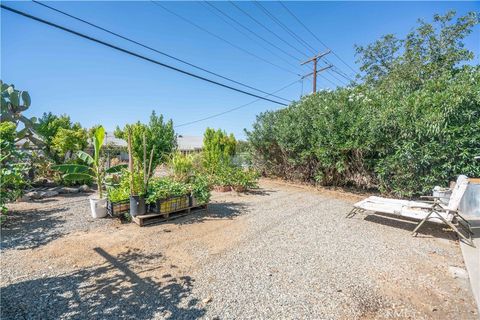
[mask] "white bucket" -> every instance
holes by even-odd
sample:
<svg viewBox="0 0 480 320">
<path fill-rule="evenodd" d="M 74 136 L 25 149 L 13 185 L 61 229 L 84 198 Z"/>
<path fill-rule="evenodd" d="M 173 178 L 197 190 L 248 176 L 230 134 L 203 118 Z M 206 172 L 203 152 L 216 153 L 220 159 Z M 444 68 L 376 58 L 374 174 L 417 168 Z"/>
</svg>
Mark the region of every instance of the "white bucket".
<svg viewBox="0 0 480 320">
<path fill-rule="evenodd" d="M 106 204 L 107 200 L 105 199 L 89 199 L 90 201 L 91 212 L 92 216 L 94 219 L 103 218 L 107 216 L 107 211 Z"/>
</svg>

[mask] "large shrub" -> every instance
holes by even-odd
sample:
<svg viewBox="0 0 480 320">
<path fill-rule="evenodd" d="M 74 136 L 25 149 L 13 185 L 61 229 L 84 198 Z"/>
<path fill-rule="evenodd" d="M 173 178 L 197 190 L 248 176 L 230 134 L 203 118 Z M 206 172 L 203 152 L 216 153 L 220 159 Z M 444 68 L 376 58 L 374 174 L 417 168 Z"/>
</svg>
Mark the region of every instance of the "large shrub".
<svg viewBox="0 0 480 320">
<path fill-rule="evenodd" d="M 480 151 L 480 67 L 467 65 L 463 61 L 473 58 L 472 53 L 464 48 L 462 40 L 478 22 L 478 17 L 472 13 L 453 22 L 454 14 L 448 13 L 444 16 L 434 16 L 434 25 L 423 22 L 403 39 L 396 39 L 393 35 L 389 35 L 369 46 L 357 48 L 363 76 L 363 83 L 331 91 L 325 91 L 306 97 L 284 109 L 259 115 L 251 131 L 246 133 L 252 146 L 254 163 L 263 173 L 293 179 L 315 182 L 325 185 L 351 185 L 362 188 L 376 188 L 383 192 L 404 196 L 426 193 L 435 185 L 444 185 L 458 174 L 479 176 L 480 169 L 473 159 Z"/>
<path fill-rule="evenodd" d="M 203 145 L 203 165 L 206 170 L 210 172 L 214 172 L 219 167 L 231 164 L 235 151 L 237 142 L 233 134 L 228 135 L 226 132 L 220 129 L 216 130 L 209 128 L 207 128 L 204 134 Z"/>
</svg>

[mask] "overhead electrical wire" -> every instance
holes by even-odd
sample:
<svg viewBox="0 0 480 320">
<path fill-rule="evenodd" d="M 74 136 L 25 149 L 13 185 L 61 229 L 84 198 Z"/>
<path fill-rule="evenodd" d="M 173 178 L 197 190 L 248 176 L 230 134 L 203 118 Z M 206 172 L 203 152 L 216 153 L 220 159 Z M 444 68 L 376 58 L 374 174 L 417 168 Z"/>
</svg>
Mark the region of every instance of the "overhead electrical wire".
<svg viewBox="0 0 480 320">
<path fill-rule="evenodd" d="M 32 0 L 32 2 L 64 15 L 81 22 L 108 33 L 125 40 L 157 53 L 197 69 L 218 77 L 232 82 L 253 90 L 266 94 L 269 93 L 264 91 L 243 83 L 217 73 L 198 66 L 194 64 L 149 46 L 122 35 L 93 23 L 48 5 L 36 0 Z M 290 102 L 290 100 L 275 95 L 271 95 L 271 96 L 285 101 Z"/>
<path fill-rule="evenodd" d="M 281 105 L 286 106 L 285 103 L 260 96 L 256 94 L 239 89 L 204 77 L 158 61 L 139 54 L 122 48 L 98 39 L 51 22 L 7 6 L 0 3 L 0 7 L 5 10 L 50 26 L 80 37 L 116 50 L 141 59 L 155 64 L 186 75 L 226 88 L 231 90 Z"/>
<path fill-rule="evenodd" d="M 336 57 L 351 70 L 356 74 L 357 72 L 346 62 L 338 55 L 337 55 L 335 51 L 331 50 L 324 42 L 320 40 L 318 36 L 309 29 L 293 12 L 281 1 L 279 1 L 279 2 L 290 15 L 301 25 L 320 43 L 328 49 L 332 51 L 332 54 Z"/>
<path fill-rule="evenodd" d="M 243 52 L 256 58 L 266 63 L 276 67 L 282 70 L 296 75 L 301 77 L 301 75 L 295 72 L 270 61 L 261 57 L 254 53 L 243 48 L 224 38 L 195 23 L 179 14 L 161 4 L 157 1 L 151 0 L 152 3 L 158 6 L 169 13 L 177 17 L 187 23 L 194 26 L 199 29 L 224 42 Z"/>
<path fill-rule="evenodd" d="M 317 54 L 317 50 L 299 36 L 287 26 L 280 20 L 275 17 L 267 8 L 258 1 L 254 1 L 257 7 L 261 9 L 264 13 L 266 15 L 273 21 L 289 34 L 289 35 L 313 54 Z"/>
<path fill-rule="evenodd" d="M 223 17 L 218 14 L 220 14 L 227 18 L 234 23 L 247 31 L 268 44 L 298 62 L 298 58 L 292 55 L 257 33 L 243 24 L 238 21 L 234 18 L 233 18 L 224 11 L 219 8 L 208 1 L 204 1 L 206 2 L 199 2 L 208 9 L 215 14 L 227 24 L 231 26 L 244 35 L 252 39 L 244 32 L 228 22 Z M 283 58 L 274 52 L 262 45 L 263 49 L 264 48 L 287 63 L 295 68 L 298 68 L 298 65 L 293 65 L 288 61 Z M 215 9 L 217 12 L 211 10 L 211 8 Z"/>
<path fill-rule="evenodd" d="M 244 14 L 263 28 L 287 45 L 302 55 L 306 57 L 307 57 L 307 55 L 294 46 L 274 32 L 269 28 L 259 21 L 245 10 L 243 9 L 232 1 L 229 1 L 229 3 L 239 10 L 241 12 Z M 299 61 L 302 59 L 298 59 Z"/>
<path fill-rule="evenodd" d="M 226 110 L 222 112 L 218 113 L 199 119 L 188 122 L 174 126 L 174 128 L 182 127 L 196 123 L 214 118 L 231 112 L 235 111 L 253 104 L 261 100 L 262 99 L 256 99 L 254 100 L 249 102 L 233 108 Z M 303 81 L 301 78 L 300 80 L 296 80 L 277 90 L 272 93 L 277 93 L 293 85 L 302 81 Z M 303 84 L 302 87 L 303 89 Z"/>
<path fill-rule="evenodd" d="M 303 39 L 286 25 L 280 20 L 263 5 L 259 1 L 255 0 L 255 4 L 274 22 L 278 25 L 284 30 L 293 38 L 313 54 L 317 54 L 317 50 L 306 41 Z M 335 65 L 324 58 L 326 62 L 334 66 L 335 73 L 337 73 L 349 81 L 355 81 L 350 78 L 344 73 Z M 345 83 L 337 78 L 333 77 L 343 85 L 345 85 Z"/>
</svg>

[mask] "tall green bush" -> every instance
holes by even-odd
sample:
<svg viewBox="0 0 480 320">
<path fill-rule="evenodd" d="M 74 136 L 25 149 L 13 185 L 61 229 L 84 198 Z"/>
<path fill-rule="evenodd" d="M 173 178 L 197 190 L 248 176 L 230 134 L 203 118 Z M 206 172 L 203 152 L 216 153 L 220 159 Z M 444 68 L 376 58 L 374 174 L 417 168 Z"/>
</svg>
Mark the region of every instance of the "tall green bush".
<svg viewBox="0 0 480 320">
<path fill-rule="evenodd" d="M 462 41 L 478 22 L 478 16 L 472 13 L 454 20 L 454 13 L 448 13 L 443 16 L 435 15 L 433 25 L 423 22 L 403 39 L 397 39 L 391 35 L 385 37 L 371 45 L 357 48 L 363 73 L 363 83 L 333 91 L 322 91 L 314 95 L 308 96 L 284 109 L 260 114 L 247 136 L 253 150 L 254 163 L 263 173 L 291 179 L 315 182 L 325 185 L 350 185 L 361 188 L 376 188 L 385 193 L 407 196 L 429 192 L 436 185 L 444 185 L 458 174 L 480 176 L 480 169 L 473 159 L 480 151 L 480 67 L 464 64 L 474 55 L 464 48 Z"/>
<path fill-rule="evenodd" d="M 237 142 L 233 134 L 227 135 L 227 133 L 220 129 L 216 130 L 209 128 L 207 128 L 204 134 L 203 145 L 203 164 L 205 169 L 211 173 L 215 171 L 218 167 L 223 166 L 227 166 L 231 165 L 233 156 L 235 155 L 235 151 Z"/>
<path fill-rule="evenodd" d="M 169 155 L 175 148 L 176 143 L 172 120 L 165 122 L 162 115 L 157 116 L 153 110 L 148 124 L 143 124 L 139 122 L 125 126 L 124 130 L 117 127 L 114 133 L 115 137 L 127 140 L 127 129 L 131 127 L 132 137 L 132 151 L 136 164 L 143 164 L 144 157 L 143 140 L 144 134 L 146 139 L 146 152 L 148 157 L 153 148 L 154 152 L 152 163 L 152 170 L 154 170 L 157 165 L 167 160 Z"/>
</svg>

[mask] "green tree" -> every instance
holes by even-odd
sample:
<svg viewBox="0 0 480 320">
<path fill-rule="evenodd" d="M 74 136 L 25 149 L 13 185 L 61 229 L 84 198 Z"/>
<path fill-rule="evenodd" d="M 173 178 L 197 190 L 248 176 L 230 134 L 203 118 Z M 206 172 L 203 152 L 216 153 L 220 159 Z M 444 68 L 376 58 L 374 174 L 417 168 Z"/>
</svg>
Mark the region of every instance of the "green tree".
<svg viewBox="0 0 480 320">
<path fill-rule="evenodd" d="M 88 133 L 84 130 L 79 123 L 73 123 L 68 115 L 64 114 L 59 116 L 53 114 L 50 112 L 44 114 L 39 120 L 35 130 L 45 143 L 44 152 L 56 163 L 62 163 L 67 154 L 72 154 L 87 147 L 88 143 L 86 138 Z"/>
<path fill-rule="evenodd" d="M 143 165 L 144 155 L 143 143 L 144 135 L 146 140 L 146 153 L 148 157 L 153 148 L 154 152 L 152 163 L 152 171 L 159 164 L 168 160 L 169 154 L 175 149 L 176 143 L 172 119 L 164 123 L 163 115 L 156 116 L 156 114 L 153 110 L 148 124 L 143 124 L 139 122 L 127 125 L 121 130 L 118 126 L 114 132 L 115 137 L 127 140 L 127 132 L 129 127 L 132 132 L 132 152 L 136 163 Z"/>
<path fill-rule="evenodd" d="M 69 154 L 72 155 L 77 151 L 83 150 L 88 146 L 87 139 L 87 133 L 85 129 L 78 128 L 76 129 L 70 129 L 60 128 L 55 135 L 51 143 L 51 148 L 59 157 L 64 158 Z"/>
<path fill-rule="evenodd" d="M 236 147 L 237 142 L 233 134 L 227 135 L 228 134 L 220 129 L 216 130 L 209 128 L 207 128 L 204 134 L 203 145 L 203 159 L 204 167 L 211 172 L 215 171 L 219 166 L 226 165 L 231 165 L 232 161 L 232 157 L 235 155 Z"/>
</svg>

